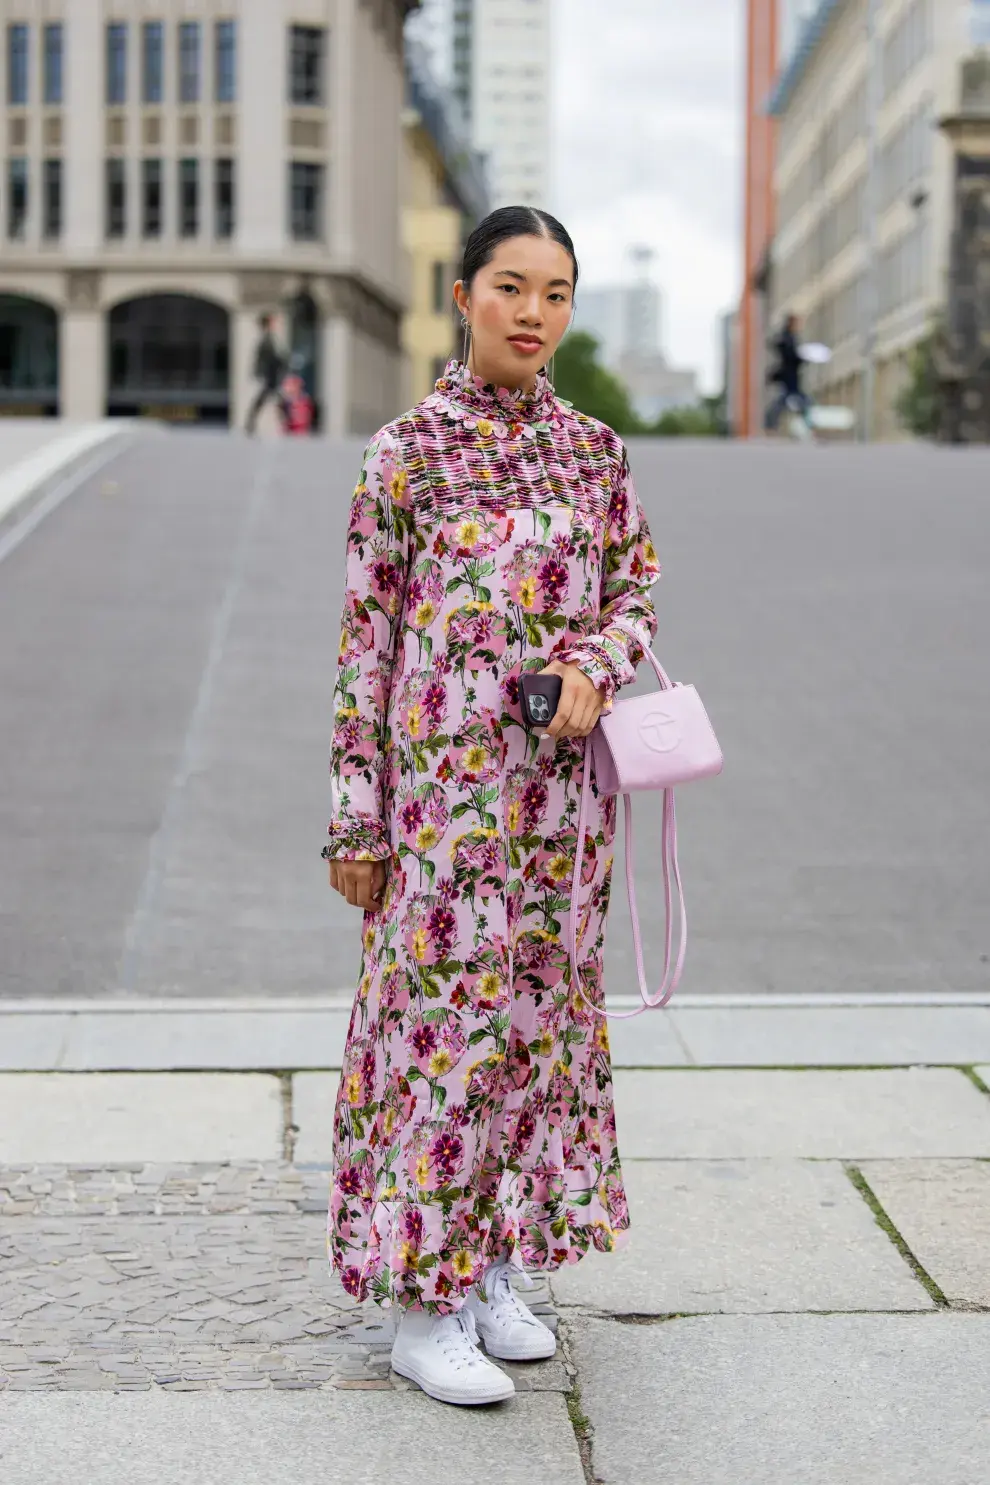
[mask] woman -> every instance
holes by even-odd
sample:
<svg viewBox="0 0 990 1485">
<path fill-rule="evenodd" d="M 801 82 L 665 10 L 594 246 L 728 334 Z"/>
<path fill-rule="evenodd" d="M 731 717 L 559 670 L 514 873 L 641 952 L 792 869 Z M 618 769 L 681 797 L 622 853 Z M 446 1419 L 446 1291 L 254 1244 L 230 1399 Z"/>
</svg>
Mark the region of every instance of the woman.
<svg viewBox="0 0 990 1485">
<path fill-rule="evenodd" d="M 364 911 L 362 964 L 337 1103 L 328 1229 L 329 1260 L 352 1295 L 402 1307 L 392 1366 L 436 1398 L 455 1403 L 489 1403 L 512 1395 L 512 1380 L 488 1358 L 534 1361 L 554 1354 L 555 1336 L 518 1300 L 510 1274 L 576 1262 L 590 1247 L 611 1251 L 629 1225 L 616 1141 L 607 1025 L 573 993 L 565 937 L 585 739 L 644 653 L 610 621 L 632 619 L 648 646 L 657 628 L 649 591 L 660 569 L 620 440 L 611 430 L 557 399 L 545 369 L 571 320 L 578 268 L 570 236 L 555 218 L 529 207 L 496 210 L 471 235 L 454 293 L 471 353 L 450 362 L 430 397 L 372 438 L 351 508 L 331 772 L 334 809 L 326 848 L 331 886 Z M 584 993 L 602 1005 L 602 957 L 615 819 L 614 799 L 595 796 L 583 869 L 578 943 Z M 562 698 L 543 743 L 522 724 L 518 679 L 522 671 L 560 675 Z"/>
</svg>

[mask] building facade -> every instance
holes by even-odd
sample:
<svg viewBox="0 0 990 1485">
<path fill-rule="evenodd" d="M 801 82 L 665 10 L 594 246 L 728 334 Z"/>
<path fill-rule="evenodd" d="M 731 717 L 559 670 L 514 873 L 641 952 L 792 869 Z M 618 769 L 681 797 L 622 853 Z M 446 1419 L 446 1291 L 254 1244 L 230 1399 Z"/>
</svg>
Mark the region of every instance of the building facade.
<svg viewBox="0 0 990 1485">
<path fill-rule="evenodd" d="M 580 288 L 576 299 L 574 329 L 592 334 L 600 345 L 600 361 L 624 383 L 635 412 L 646 423 L 654 423 L 665 410 L 692 405 L 699 399 L 696 373 L 671 367 L 663 351 L 662 322 L 663 300 L 661 291 L 644 270 L 633 283 L 595 288 Z M 635 250 L 632 256 L 646 271 L 654 255 L 648 250 Z"/>
<path fill-rule="evenodd" d="M 406 38 L 407 103 L 403 118 L 403 240 L 410 267 L 410 298 L 402 329 L 405 358 L 403 406 L 413 405 L 427 395 L 460 340 L 451 289 L 459 275 L 465 236 L 488 211 L 488 183 L 482 159 L 470 148 L 465 121 L 457 103 L 436 69 L 436 53 L 416 36 Z"/>
<path fill-rule="evenodd" d="M 287 340 L 319 403 L 324 429 L 333 434 L 370 432 L 393 415 L 400 403 L 402 316 L 408 287 L 399 220 L 404 17 L 417 0 L 6 0 L 2 7 L 4 159 L 0 219 L 0 409 L 90 419 L 110 413 L 241 424 L 249 402 L 259 314 L 280 311 Z"/>
<path fill-rule="evenodd" d="M 826 342 L 834 351 L 832 363 L 809 373 L 817 397 L 857 409 L 863 430 L 882 439 L 902 434 L 895 404 L 908 376 L 910 352 L 930 332 L 944 302 L 951 237 L 953 154 L 937 123 L 957 106 L 960 62 L 969 44 L 970 0 L 819 0 L 778 78 L 770 106 L 777 120 L 776 229 L 767 295 L 769 318 L 776 324 L 787 310 L 802 316 L 805 338 Z"/>
<path fill-rule="evenodd" d="M 730 420 L 740 437 L 752 436 L 762 430 L 764 394 L 766 326 L 762 291 L 774 227 L 774 162 L 775 126 L 767 111 L 767 103 L 778 68 L 780 24 L 793 20 L 783 0 L 747 0 L 743 222 L 743 282 L 738 310 L 737 363 Z"/>
</svg>

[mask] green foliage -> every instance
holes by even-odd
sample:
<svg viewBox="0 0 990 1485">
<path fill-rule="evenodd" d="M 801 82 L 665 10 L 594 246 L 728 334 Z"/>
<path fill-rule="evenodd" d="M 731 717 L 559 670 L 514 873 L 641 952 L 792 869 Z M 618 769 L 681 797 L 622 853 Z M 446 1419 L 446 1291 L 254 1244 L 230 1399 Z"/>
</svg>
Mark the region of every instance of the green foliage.
<svg viewBox="0 0 990 1485">
<path fill-rule="evenodd" d="M 558 395 L 572 403 L 577 410 L 602 421 L 621 436 L 645 431 L 633 409 L 627 391 L 620 380 L 598 362 L 599 343 L 591 334 L 581 331 L 572 331 L 565 336 L 556 353 L 554 381 Z"/>
<path fill-rule="evenodd" d="M 669 409 L 664 412 L 653 427 L 647 430 L 655 435 L 667 437 L 690 437 L 694 438 L 723 436 L 724 430 L 724 399 L 719 396 L 704 398 L 695 405 Z"/>
<path fill-rule="evenodd" d="M 934 438 L 938 432 L 940 420 L 940 391 L 936 369 L 935 352 L 938 330 L 934 328 L 913 347 L 908 358 L 908 381 L 896 400 L 895 409 L 903 426 L 919 437 Z"/>
</svg>

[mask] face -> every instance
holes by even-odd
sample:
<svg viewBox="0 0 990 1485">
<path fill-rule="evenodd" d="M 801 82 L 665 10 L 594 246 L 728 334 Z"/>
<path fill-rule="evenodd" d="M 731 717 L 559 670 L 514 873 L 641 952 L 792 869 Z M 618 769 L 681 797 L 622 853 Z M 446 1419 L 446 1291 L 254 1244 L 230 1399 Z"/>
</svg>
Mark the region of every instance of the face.
<svg viewBox="0 0 990 1485">
<path fill-rule="evenodd" d="M 471 326 L 470 368 L 485 381 L 511 388 L 531 389 L 538 371 L 548 363 L 569 325 L 572 311 L 574 269 L 569 253 L 552 239 L 527 235 L 509 239 L 499 244 L 491 261 L 479 270 L 469 288 L 460 279 L 453 289 L 458 307 Z"/>
</svg>

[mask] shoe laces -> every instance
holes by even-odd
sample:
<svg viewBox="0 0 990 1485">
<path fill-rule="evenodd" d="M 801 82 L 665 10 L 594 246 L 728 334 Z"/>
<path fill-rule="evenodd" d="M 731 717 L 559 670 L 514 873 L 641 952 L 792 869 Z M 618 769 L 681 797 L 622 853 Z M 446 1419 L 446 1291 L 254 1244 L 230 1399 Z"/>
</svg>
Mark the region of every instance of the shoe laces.
<svg viewBox="0 0 990 1485">
<path fill-rule="evenodd" d="M 453 1315 L 441 1317 L 437 1324 L 437 1343 L 445 1357 L 455 1369 L 468 1368 L 487 1364 L 478 1349 L 478 1336 L 473 1315 L 465 1306 Z"/>
<path fill-rule="evenodd" d="M 485 1286 L 489 1306 L 495 1313 L 497 1319 L 501 1321 L 517 1321 L 522 1323 L 539 1325 L 540 1323 L 519 1298 L 512 1287 L 510 1279 L 511 1270 L 508 1265 L 501 1265 L 490 1272 L 487 1277 Z M 532 1279 L 527 1286 L 532 1288 Z"/>
</svg>

